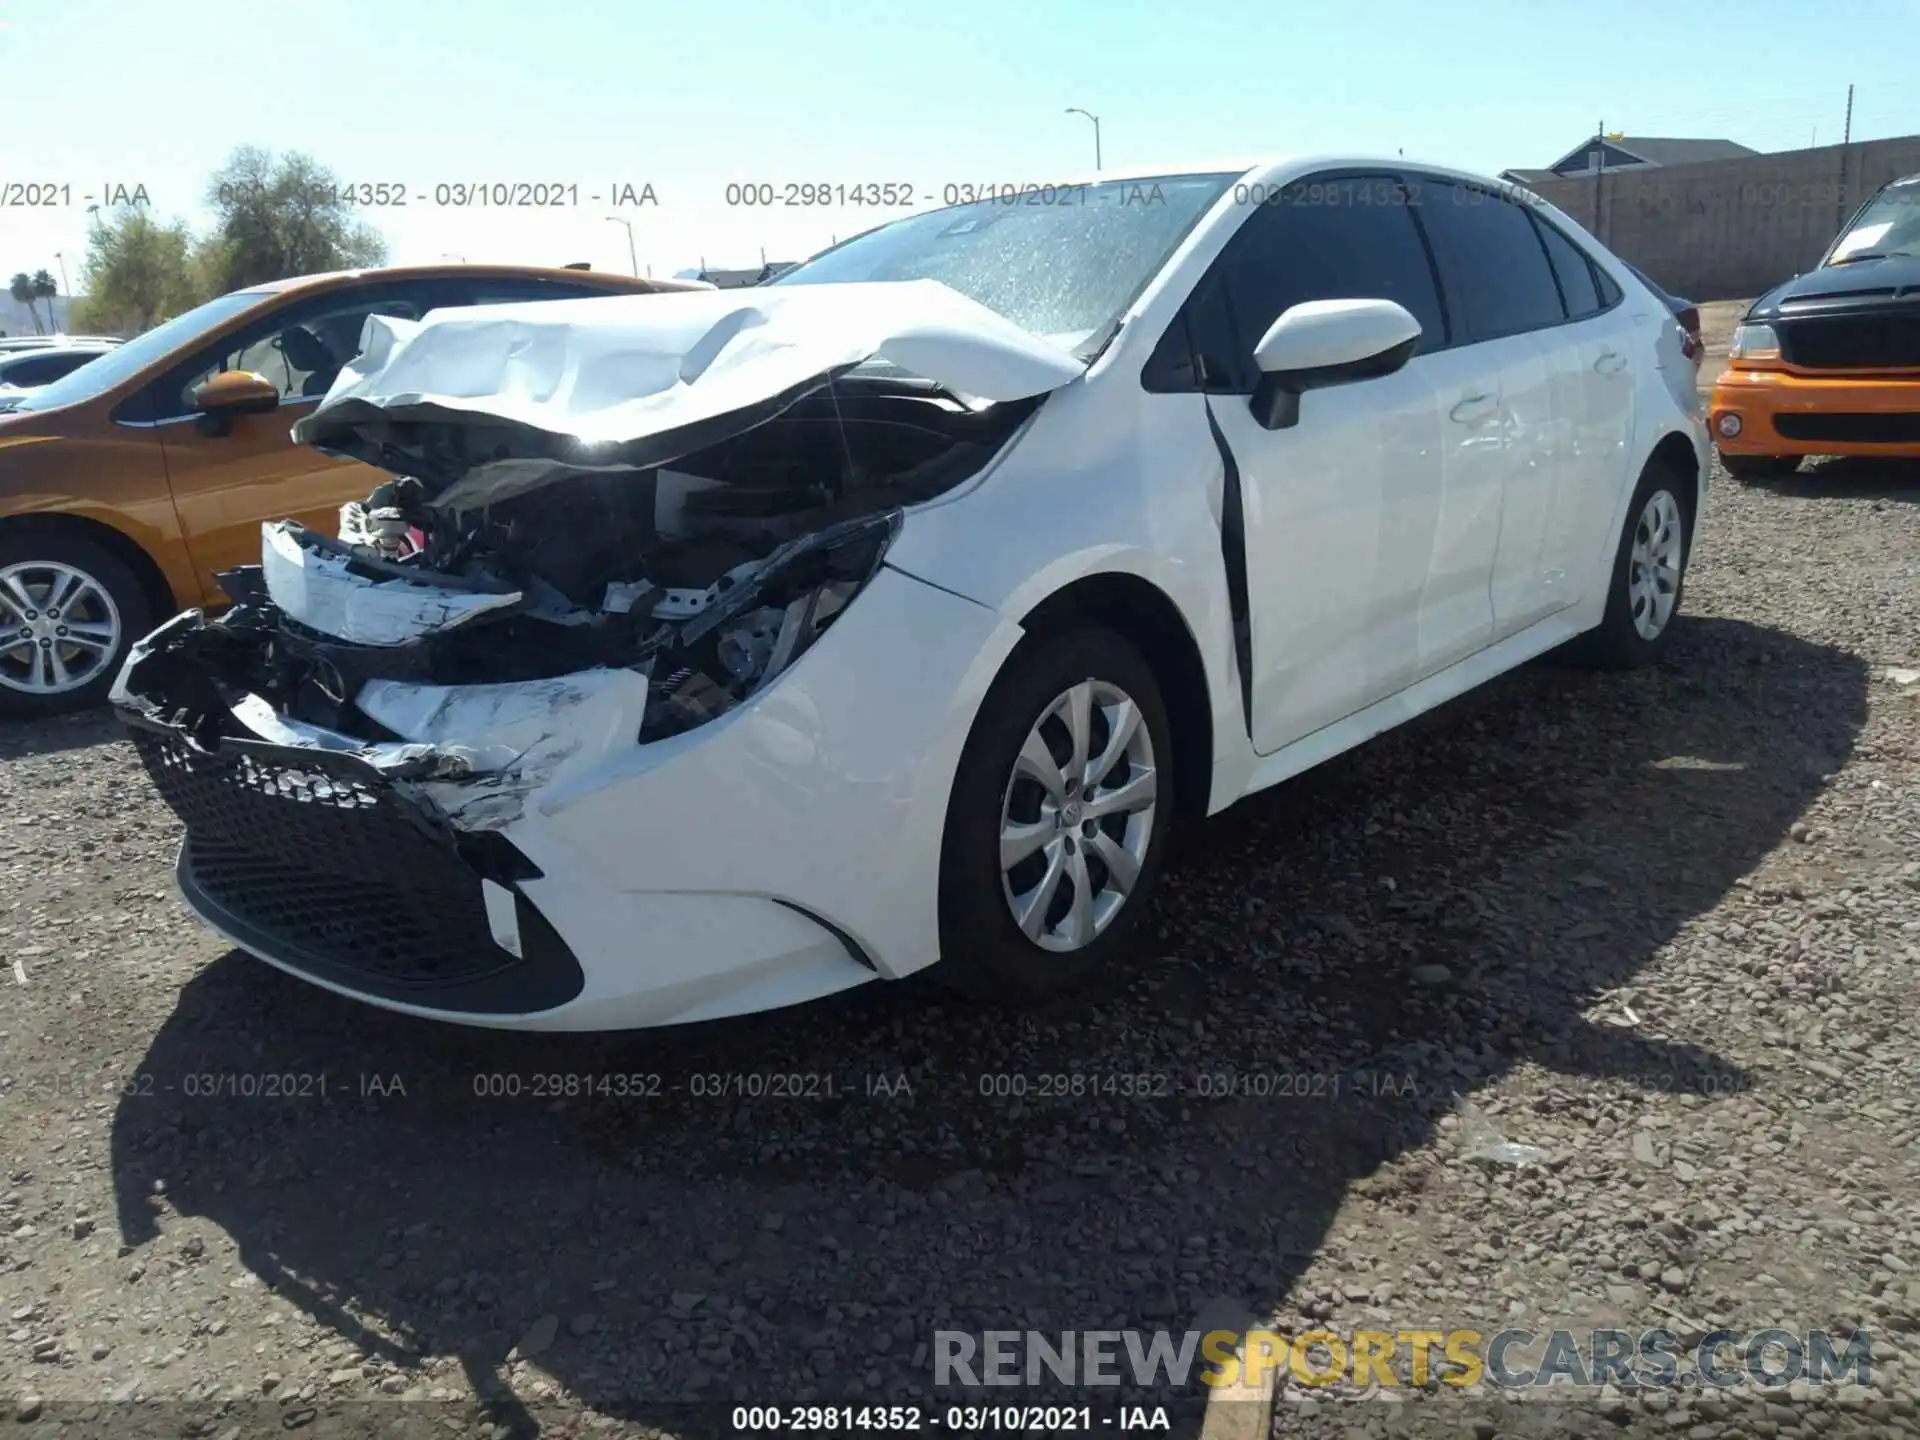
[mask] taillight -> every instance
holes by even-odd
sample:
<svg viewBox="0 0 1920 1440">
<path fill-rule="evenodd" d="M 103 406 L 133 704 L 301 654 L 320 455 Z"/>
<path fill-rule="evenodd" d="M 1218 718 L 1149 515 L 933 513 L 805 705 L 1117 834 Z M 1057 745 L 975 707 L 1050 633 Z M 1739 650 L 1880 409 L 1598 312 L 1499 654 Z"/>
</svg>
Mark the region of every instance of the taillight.
<svg viewBox="0 0 1920 1440">
<path fill-rule="evenodd" d="M 1698 366 L 1704 354 L 1704 346 L 1700 336 L 1699 311 L 1693 307 L 1688 307 L 1675 312 L 1676 322 L 1683 331 L 1683 355 L 1688 360 Z"/>
</svg>

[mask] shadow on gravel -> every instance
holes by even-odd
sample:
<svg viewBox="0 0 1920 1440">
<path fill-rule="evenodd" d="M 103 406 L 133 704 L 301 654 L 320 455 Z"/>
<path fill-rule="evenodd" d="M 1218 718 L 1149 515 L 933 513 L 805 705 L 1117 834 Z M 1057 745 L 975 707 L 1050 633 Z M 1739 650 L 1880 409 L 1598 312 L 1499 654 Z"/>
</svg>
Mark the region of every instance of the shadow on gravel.
<svg viewBox="0 0 1920 1440">
<path fill-rule="evenodd" d="M 152 1043 L 112 1128 L 120 1227 L 154 1267 L 208 1263 L 165 1237 L 173 1214 L 205 1216 L 232 1237 L 248 1269 L 356 1351 L 318 1362 L 322 1373 L 373 1356 L 406 1370 L 455 1354 L 509 1427 L 538 1424 L 497 1388 L 511 1349 L 527 1338 L 536 1365 L 604 1412 L 693 1434 L 727 1433 L 725 1400 L 867 1402 L 926 1394 L 934 1330 L 1184 1328 L 1215 1295 L 1290 1314 L 1294 1284 L 1350 1192 L 1403 1211 L 1452 1152 L 1416 1155 L 1455 1101 L 1523 1063 L 1650 1088 L 1706 1091 L 1747 1080 L 1705 1051 L 1652 1037 L 1662 1017 L 1643 1001 L 1643 1031 L 1584 1019 L 1594 1006 L 1614 1017 L 1642 965 L 1780 843 L 1824 777 L 1841 767 L 1864 720 L 1867 673 L 1854 656 L 1733 620 L 1686 620 L 1663 668 L 1602 678 L 1544 663 L 1217 818 L 1167 875 L 1151 958 L 1092 997 L 1027 1017 L 952 1005 L 912 982 L 786 1013 L 617 1037 L 514 1036 L 433 1026 L 340 1001 L 236 954 L 198 975 Z M 1444 982 L 1415 983 L 1417 966 L 1446 966 Z M 296 1329 L 262 1333 L 279 1359 Z"/>
<path fill-rule="evenodd" d="M 1853 456 L 1828 458 L 1806 463 L 1792 475 L 1763 486 L 1786 499 L 1868 499 L 1920 504 L 1920 459 L 1885 459 L 1874 457 Z"/>
<path fill-rule="evenodd" d="M 105 706 L 77 714 L 30 721 L 0 721 L 0 764 L 18 758 L 87 748 L 111 741 L 123 740 L 125 732 Z"/>
</svg>

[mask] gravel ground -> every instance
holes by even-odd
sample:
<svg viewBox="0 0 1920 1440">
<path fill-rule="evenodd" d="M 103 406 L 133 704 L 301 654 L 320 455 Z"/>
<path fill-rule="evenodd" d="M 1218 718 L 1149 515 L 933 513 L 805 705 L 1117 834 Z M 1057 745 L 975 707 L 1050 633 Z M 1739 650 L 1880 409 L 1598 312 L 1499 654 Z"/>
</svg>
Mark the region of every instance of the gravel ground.
<svg viewBox="0 0 1920 1440">
<path fill-rule="evenodd" d="M 1716 480 L 1670 661 L 1651 672 L 1600 678 L 1544 662 L 1214 820 L 1167 875 L 1154 958 L 1085 999 L 1024 1019 L 955 1005 L 913 982 L 777 1015 L 610 1039 L 508 1036 L 431 1026 L 337 1000 L 232 952 L 191 921 L 169 885 L 177 828 L 104 717 L 0 729 L 0 944 L 18 971 L 0 974 L 0 1433 L 242 1435 L 309 1426 L 308 1434 L 725 1433 L 726 1410 L 675 1408 L 689 1395 L 775 1402 L 932 1399 L 928 1352 L 935 1329 L 1185 1327 L 1207 1302 L 1229 1299 L 1281 1328 L 1553 1325 L 1871 1331 L 1872 1384 L 1825 1393 L 1606 1396 L 1492 1412 L 1444 1389 L 1350 1404 L 1288 1386 L 1271 1422 L 1275 1435 L 1574 1433 L 1791 1436 L 1920 1433 L 1920 1219 L 1913 965 L 1920 960 L 1920 688 L 1886 672 L 1920 665 L 1920 470 L 1836 462 L 1770 490 Z M 661 1076 L 660 1094 L 558 1096 L 542 1075 Z M 739 1075 L 805 1077 L 795 1098 L 705 1094 Z M 1500 1138 L 1545 1152 L 1523 1167 L 1473 1156 Z M 1194 1434 L 1196 1401 L 1178 1395 L 1171 1413 Z"/>
</svg>

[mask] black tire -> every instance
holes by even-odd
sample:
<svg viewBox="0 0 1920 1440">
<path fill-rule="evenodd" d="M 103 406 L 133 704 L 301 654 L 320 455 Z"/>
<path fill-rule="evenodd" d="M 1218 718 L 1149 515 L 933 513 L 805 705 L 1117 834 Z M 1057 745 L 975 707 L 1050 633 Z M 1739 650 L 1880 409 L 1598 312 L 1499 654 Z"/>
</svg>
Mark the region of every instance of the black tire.
<svg viewBox="0 0 1920 1440">
<path fill-rule="evenodd" d="M 1721 451 L 1718 455 L 1723 466 L 1732 477 L 1745 484 L 1755 484 L 1792 475 L 1799 468 L 1801 456 L 1751 455 L 1735 454 Z"/>
<path fill-rule="evenodd" d="M 941 961 L 928 972 L 945 985 L 977 998 L 1022 1005 L 1055 996 L 1127 954 L 1156 881 L 1174 815 L 1172 731 L 1154 672 L 1133 646 L 1112 630 L 1089 625 L 1023 642 L 989 692 L 957 767 L 943 841 L 939 900 Z M 1007 804 L 1023 800 L 1010 789 L 1021 748 L 1052 702 L 1085 680 L 1115 687 L 1136 705 L 1151 751 L 1155 790 L 1152 815 L 1136 877 L 1107 925 L 1078 950 L 1047 949 L 1024 933 L 1014 919 L 1000 864 L 1001 828 Z M 1094 714 L 1090 750 L 1098 755 L 1109 732 L 1102 713 Z M 1104 877 L 1110 874 L 1089 845 L 1081 855 L 1087 874 Z M 1057 832 L 1066 851 L 1084 843 L 1083 831 L 1069 826 Z M 1101 879 L 1100 895 L 1114 894 L 1111 879 Z M 1055 894 L 1072 894 L 1070 879 Z"/>
<path fill-rule="evenodd" d="M 1624 670 L 1655 664 L 1669 643 L 1682 603 L 1686 570 L 1690 561 L 1697 500 L 1695 480 L 1688 470 L 1663 463 L 1648 466 L 1630 501 L 1609 576 L 1606 612 L 1601 625 L 1574 643 L 1573 658 L 1594 668 Z M 1651 501 L 1661 491 L 1672 497 L 1680 528 L 1678 573 L 1672 588 L 1672 605 L 1667 619 L 1652 637 L 1643 634 L 1636 619 L 1633 582 L 1635 542 Z"/>
<path fill-rule="evenodd" d="M 31 691 L 20 687 L 31 679 L 30 661 L 21 650 L 0 651 L 0 718 L 15 720 L 39 718 L 91 708 L 103 702 L 131 645 L 153 628 L 151 605 L 139 580 L 121 559 L 101 545 L 81 535 L 53 527 L 23 526 L 0 532 L 0 577 L 11 573 L 25 585 L 29 595 L 46 593 L 30 571 L 23 576 L 14 567 L 53 564 L 84 575 L 111 603 L 111 612 L 99 607 L 98 614 L 110 614 L 118 628 L 111 650 L 99 655 L 73 647 L 62 648 L 62 656 L 72 652 L 76 672 L 85 663 L 84 677 L 70 689 Z M 28 624 L 16 593 L 2 585 L 6 597 L 0 600 L 0 641 L 20 639 Z M 85 603 L 75 620 L 95 621 L 96 607 Z"/>
</svg>

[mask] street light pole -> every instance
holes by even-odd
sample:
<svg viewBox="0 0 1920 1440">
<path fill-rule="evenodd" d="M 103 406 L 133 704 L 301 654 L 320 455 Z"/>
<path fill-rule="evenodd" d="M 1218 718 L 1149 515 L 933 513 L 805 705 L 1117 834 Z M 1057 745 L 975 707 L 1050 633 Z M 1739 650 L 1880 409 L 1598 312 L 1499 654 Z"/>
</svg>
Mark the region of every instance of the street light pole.
<svg viewBox="0 0 1920 1440">
<path fill-rule="evenodd" d="M 613 223 L 619 223 L 626 229 L 629 246 L 631 271 L 634 277 L 638 279 L 639 271 L 631 222 L 624 217 L 614 216 L 607 216 L 607 220 Z"/>
<path fill-rule="evenodd" d="M 1076 107 L 1068 107 L 1064 113 L 1082 115 L 1092 122 L 1094 132 L 1095 154 L 1096 160 L 1095 167 L 1097 173 L 1102 167 L 1100 128 L 1100 118 L 1089 111 Z"/>
<path fill-rule="evenodd" d="M 64 266 L 64 260 L 61 252 L 55 252 L 55 258 L 61 274 L 62 286 L 62 293 L 71 296 L 70 286 Z"/>
</svg>

